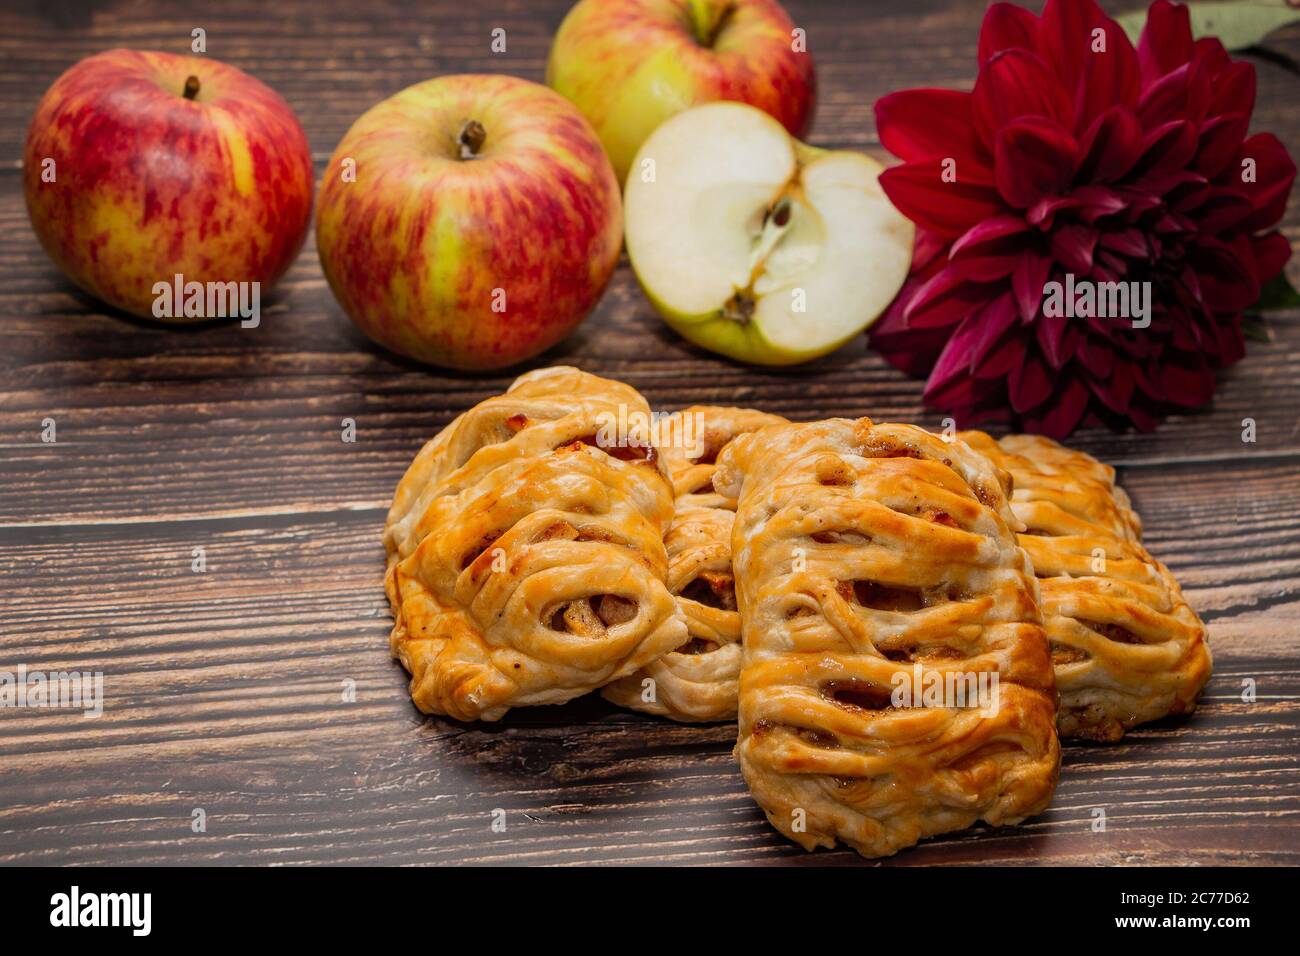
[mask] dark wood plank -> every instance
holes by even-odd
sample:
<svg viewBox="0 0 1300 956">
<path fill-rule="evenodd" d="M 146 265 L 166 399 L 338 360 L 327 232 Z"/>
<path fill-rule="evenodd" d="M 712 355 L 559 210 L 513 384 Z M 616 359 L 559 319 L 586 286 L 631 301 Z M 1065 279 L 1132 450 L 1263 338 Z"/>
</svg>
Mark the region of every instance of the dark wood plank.
<svg viewBox="0 0 1300 956">
<path fill-rule="evenodd" d="M 684 727 L 618 711 L 596 698 L 512 713 L 498 726 L 423 719 L 406 700 L 403 671 L 389 660 L 379 532 L 392 488 L 417 447 L 461 409 L 503 388 L 512 375 L 457 376 L 419 368 L 373 348 L 340 313 L 324 284 L 311 242 L 273 297 L 260 328 L 163 329 L 112 315 L 70 288 L 44 256 L 26 222 L 17 170 L 25 128 L 41 90 L 78 57 L 118 44 L 183 51 L 192 26 L 208 30 L 209 54 L 248 69 L 281 91 L 303 118 L 319 168 L 354 117 L 386 94 L 436 73 L 494 69 L 538 79 L 566 1 L 483 4 L 234 2 L 196 18 L 151 0 L 90 5 L 22 0 L 0 12 L 0 665 L 104 671 L 108 704 L 97 720 L 62 711 L 0 709 L 0 863 L 350 862 L 721 863 L 859 864 L 852 852 L 805 854 L 775 834 L 752 803 L 730 757 L 734 727 Z M 1212 409 L 1172 419 L 1151 435 L 1085 430 L 1074 443 L 1116 464 L 1146 521 L 1149 547 L 1168 562 L 1209 624 L 1217 671 L 1195 716 L 1138 730 L 1117 747 L 1069 746 L 1052 809 L 1018 829 L 963 832 L 899 855 L 889 865 L 984 863 L 1300 863 L 1300 419 L 1300 313 L 1274 318 L 1275 338 L 1226 375 Z M 661 410 L 702 402 L 746 404 L 798 418 L 861 414 L 938 426 L 919 389 L 858 343 L 807 367 L 780 371 L 742 368 L 685 345 L 653 316 L 624 264 L 596 313 L 573 337 L 533 364 L 568 363 L 632 382 Z M 822 92 L 813 142 L 879 151 L 870 105 L 883 92 L 912 85 L 969 86 L 982 5 L 971 0 L 925 0 L 911 4 L 789 3 L 817 55 Z M 1300 153 L 1300 106 L 1294 74 L 1260 61 L 1257 119 Z M 1269 45 L 1300 58 L 1300 29 L 1290 28 Z M 508 54 L 487 51 L 492 27 L 508 29 Z M 58 444 L 38 441 L 43 417 L 58 421 Z M 358 442 L 339 441 L 342 418 L 357 420 Z M 1256 419 L 1258 442 L 1240 442 L 1244 417 Z M 1285 233 L 1300 239 L 1300 210 L 1291 209 Z M 207 833 L 191 832 L 194 809 L 207 811 Z M 507 811 L 507 832 L 490 830 L 493 809 Z M 193 548 L 204 548 L 208 571 L 190 570 Z M 1092 832 L 1095 808 L 1106 810 L 1107 831 Z M 1246 679 L 1259 688 L 1253 704 L 1240 699 Z M 356 702 L 342 701 L 343 681 L 355 681 Z"/>
</svg>

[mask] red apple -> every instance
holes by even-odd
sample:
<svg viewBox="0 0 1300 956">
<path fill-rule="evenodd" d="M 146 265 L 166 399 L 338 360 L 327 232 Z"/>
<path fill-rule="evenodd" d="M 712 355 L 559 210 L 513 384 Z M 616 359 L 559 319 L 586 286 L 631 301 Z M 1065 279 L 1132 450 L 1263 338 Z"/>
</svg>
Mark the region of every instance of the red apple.
<svg viewBox="0 0 1300 956">
<path fill-rule="evenodd" d="M 609 163 L 588 123 L 571 103 L 545 87 L 521 79 L 492 75 L 453 75 L 418 83 L 379 103 L 356 121 L 335 151 L 322 181 L 317 221 L 317 244 L 324 272 L 341 306 L 363 331 L 390 350 L 429 363 L 463 369 L 491 369 L 511 365 L 545 350 L 568 334 L 595 307 L 618 261 L 623 219 L 619 189 Z"/>
<path fill-rule="evenodd" d="M 664 120 L 692 106 L 719 100 L 739 101 L 760 108 L 781 122 L 792 136 L 802 138 L 810 125 L 815 103 L 815 71 L 805 40 L 776 0 L 580 0 L 567 15 L 554 40 L 547 66 L 546 83 L 576 103 L 595 128 L 623 185 L 639 146 Z"/>
<path fill-rule="evenodd" d="M 48 255 L 77 285 L 113 306 L 143 317 L 192 320 L 212 315 L 161 315 L 154 307 L 160 296 L 154 287 L 183 275 L 184 283 L 260 283 L 263 291 L 286 271 L 300 249 L 310 222 L 313 173 L 308 143 L 296 116 L 280 96 L 243 71 L 210 58 L 114 49 L 82 60 L 62 75 L 42 97 L 28 133 L 23 164 L 24 187 L 30 220 Z"/>
</svg>

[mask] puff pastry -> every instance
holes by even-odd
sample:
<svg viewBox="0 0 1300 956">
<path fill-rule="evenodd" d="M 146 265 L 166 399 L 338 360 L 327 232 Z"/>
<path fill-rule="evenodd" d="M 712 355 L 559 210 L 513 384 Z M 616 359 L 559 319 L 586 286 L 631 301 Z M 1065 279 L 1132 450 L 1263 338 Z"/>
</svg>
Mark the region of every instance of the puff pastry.
<svg viewBox="0 0 1300 956">
<path fill-rule="evenodd" d="M 868 857 L 886 856 L 929 836 L 966 827 L 980 819 L 992 825 L 1011 824 L 1042 810 L 1050 800 L 1059 767 L 1053 675 L 1037 603 L 1037 585 L 1028 558 L 1016 542 L 1003 473 L 958 441 L 952 444 L 911 425 L 876 425 L 867 418 L 767 427 L 732 442 L 722 453 L 714 481 L 719 493 L 739 499 L 733 535 L 733 559 L 744 638 L 736 754 L 751 792 L 774 826 L 807 849 L 843 841 Z M 971 676 L 996 684 L 994 707 L 896 705 L 890 694 L 920 673 L 926 681 Z"/>
<path fill-rule="evenodd" d="M 645 399 L 629 386 L 564 367 L 536 370 L 517 379 L 504 394 L 487 400 L 458 417 L 419 452 L 397 489 L 383 536 L 389 560 L 385 586 L 393 609 L 392 652 L 411 673 L 411 697 L 420 710 L 464 720 L 497 720 L 512 706 L 561 703 L 639 669 L 687 640 L 686 622 L 666 586 L 667 560 L 663 539 L 673 515 L 672 490 L 660 458 L 650 443 L 617 432 L 617 422 L 650 415 Z"/>
<path fill-rule="evenodd" d="M 668 557 L 668 585 L 686 618 L 691 640 L 633 675 L 605 686 L 602 696 L 622 706 L 687 722 L 734 720 L 741 655 L 739 615 L 737 611 L 731 563 L 731 539 L 735 502 L 715 492 L 711 483 L 718 454 L 734 437 L 767 425 L 785 423 L 781 417 L 747 409 L 695 405 L 665 418 L 660 434 L 666 437 L 659 450 L 675 489 L 675 515 L 665 541 Z"/>
<path fill-rule="evenodd" d="M 1027 528 L 1019 539 L 1033 560 L 1040 581 L 1043 609 L 1060 696 L 1058 728 L 1062 736 L 1113 742 L 1137 724 L 1191 711 L 1212 670 L 1204 626 L 1188 605 L 1170 571 L 1141 546 L 1141 524 L 1125 493 L 1114 484 L 1115 470 L 1089 456 L 1039 436 L 1013 435 L 996 441 L 982 432 L 966 432 L 958 436 L 1013 475 L 1012 508 Z"/>
</svg>

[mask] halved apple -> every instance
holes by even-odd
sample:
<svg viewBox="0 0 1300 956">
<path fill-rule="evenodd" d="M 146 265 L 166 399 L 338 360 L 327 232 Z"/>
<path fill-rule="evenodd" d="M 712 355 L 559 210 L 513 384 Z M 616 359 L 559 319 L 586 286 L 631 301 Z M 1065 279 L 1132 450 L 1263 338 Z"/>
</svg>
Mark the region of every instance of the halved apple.
<svg viewBox="0 0 1300 956">
<path fill-rule="evenodd" d="M 882 165 L 860 153 L 816 149 L 793 139 L 779 123 L 763 111 L 741 103 L 717 102 L 691 108 L 663 122 L 642 145 L 629 174 L 624 199 L 627 247 L 632 266 L 645 293 L 668 324 L 693 343 L 739 360 L 766 365 L 794 364 L 831 352 L 870 325 L 892 301 L 910 270 L 914 226 L 894 208 L 878 185 Z"/>
</svg>

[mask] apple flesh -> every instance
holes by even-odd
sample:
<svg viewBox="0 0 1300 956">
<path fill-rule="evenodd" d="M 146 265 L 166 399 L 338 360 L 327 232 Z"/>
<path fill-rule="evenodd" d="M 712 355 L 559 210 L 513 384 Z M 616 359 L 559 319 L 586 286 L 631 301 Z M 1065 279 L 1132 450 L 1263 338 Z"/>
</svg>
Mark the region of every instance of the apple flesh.
<svg viewBox="0 0 1300 956">
<path fill-rule="evenodd" d="M 781 122 L 792 135 L 801 136 L 810 125 L 815 104 L 815 75 L 812 57 L 794 34 L 794 24 L 775 0 L 580 0 L 567 15 L 554 40 L 547 66 L 547 84 L 576 103 L 593 125 L 612 162 L 620 183 L 625 183 L 633 159 L 644 140 L 662 121 L 694 105 L 719 100 L 743 101 L 764 110 Z"/>
<path fill-rule="evenodd" d="M 317 219 L 317 244 L 324 273 L 342 308 L 366 334 L 390 350 L 429 364 L 472 370 L 506 367 L 539 353 L 565 337 L 597 304 L 618 262 L 622 228 L 620 192 L 611 167 L 588 123 L 570 102 L 542 85 L 502 75 L 453 75 L 415 84 L 377 105 L 356 121 L 337 148 L 322 181 Z"/>
<path fill-rule="evenodd" d="M 287 270 L 300 249 L 310 223 L 314 174 L 307 139 L 293 112 L 277 94 L 256 79 L 218 60 L 144 51 L 112 50 L 87 58 L 65 71 L 40 100 L 26 140 L 23 164 L 24 191 L 32 226 L 50 257 L 78 286 L 111 305 L 141 317 L 154 318 L 155 285 L 181 274 L 186 282 L 257 282 L 267 288 Z M 211 316 L 166 316 L 180 321 Z"/>
<path fill-rule="evenodd" d="M 805 361 L 834 350 L 871 324 L 888 306 L 905 280 L 911 261 L 914 226 L 891 205 L 878 185 L 881 164 L 857 152 L 816 150 L 795 140 L 769 115 L 743 104 L 717 103 L 693 108 L 664 123 L 644 144 L 636 160 L 647 172 L 629 177 L 625 197 L 627 251 L 635 272 L 650 301 L 673 328 L 697 345 L 742 361 L 775 366 Z"/>
</svg>

